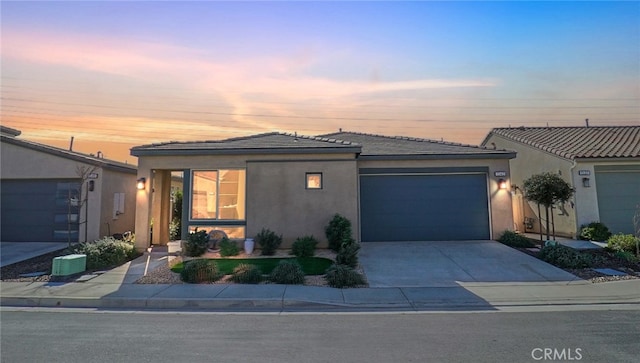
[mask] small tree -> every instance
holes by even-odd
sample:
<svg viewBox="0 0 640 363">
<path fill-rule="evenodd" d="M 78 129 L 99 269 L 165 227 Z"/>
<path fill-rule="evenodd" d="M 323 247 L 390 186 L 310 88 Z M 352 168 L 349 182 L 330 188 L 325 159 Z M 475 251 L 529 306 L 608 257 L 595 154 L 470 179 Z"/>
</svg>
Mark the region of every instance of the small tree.
<svg viewBox="0 0 640 363">
<path fill-rule="evenodd" d="M 548 240 L 549 238 L 550 223 L 549 216 L 549 211 L 555 203 L 565 203 L 573 196 L 574 190 L 570 185 L 558 175 L 548 172 L 534 175 L 524 181 L 524 195 L 526 199 L 534 202 L 545 207 L 546 223 L 546 234 Z M 540 232 L 542 237 L 542 230 Z"/>
</svg>

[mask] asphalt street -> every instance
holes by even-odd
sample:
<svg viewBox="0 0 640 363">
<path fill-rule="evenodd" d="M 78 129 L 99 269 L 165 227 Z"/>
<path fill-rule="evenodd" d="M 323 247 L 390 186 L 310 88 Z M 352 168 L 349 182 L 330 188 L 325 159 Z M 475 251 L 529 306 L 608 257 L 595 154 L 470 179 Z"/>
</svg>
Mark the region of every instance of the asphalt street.
<svg viewBox="0 0 640 363">
<path fill-rule="evenodd" d="M 180 361 L 203 362 L 517 362 L 556 361 L 607 362 L 636 362 L 640 353 L 640 311 L 637 307 L 627 310 L 445 313 L 225 313 L 181 312 L 152 312 L 45 309 L 2 309 L 1 362 L 171 362 Z"/>
</svg>

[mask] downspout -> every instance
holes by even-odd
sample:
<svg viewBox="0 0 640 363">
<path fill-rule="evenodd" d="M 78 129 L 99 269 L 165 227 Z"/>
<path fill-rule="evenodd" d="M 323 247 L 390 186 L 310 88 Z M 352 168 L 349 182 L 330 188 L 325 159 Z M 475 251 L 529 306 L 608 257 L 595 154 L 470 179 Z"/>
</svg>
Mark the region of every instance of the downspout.
<svg viewBox="0 0 640 363">
<path fill-rule="evenodd" d="M 575 234 L 575 238 L 578 239 L 579 237 L 579 231 L 577 211 L 578 207 L 577 205 L 578 201 L 577 202 L 575 187 L 576 183 L 575 182 L 575 177 L 574 170 L 578 164 L 575 159 L 576 158 L 572 159 L 572 165 L 570 168 L 571 178 L 571 182 L 574 189 L 573 202 L 574 224 Z M 587 120 L 587 127 L 588 125 L 588 118 Z"/>
</svg>

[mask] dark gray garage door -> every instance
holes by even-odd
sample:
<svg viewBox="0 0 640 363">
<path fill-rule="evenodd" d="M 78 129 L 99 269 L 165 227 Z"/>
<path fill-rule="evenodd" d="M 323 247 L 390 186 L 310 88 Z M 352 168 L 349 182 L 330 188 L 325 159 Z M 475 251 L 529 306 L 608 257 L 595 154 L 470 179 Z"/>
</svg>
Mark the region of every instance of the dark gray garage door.
<svg viewBox="0 0 640 363">
<path fill-rule="evenodd" d="M 600 222 L 604 223 L 613 233 L 617 233 L 634 234 L 633 218 L 637 207 L 640 203 L 640 170 L 619 170 L 622 168 L 609 166 L 602 168 L 595 167 L 598 206 L 600 218 Z"/>
<path fill-rule="evenodd" d="M 45 242 L 68 241 L 69 236 L 72 242 L 78 242 L 78 206 L 77 202 L 79 182 L 65 180 L 1 180 L 1 217 L 0 240 L 14 242 Z M 71 203 L 68 202 L 71 195 Z"/>
<path fill-rule="evenodd" d="M 489 239 L 490 235 L 486 174 L 457 174 L 453 175 L 361 175 L 360 186 L 361 239 L 365 242 L 392 241 L 466 240 Z"/>
</svg>

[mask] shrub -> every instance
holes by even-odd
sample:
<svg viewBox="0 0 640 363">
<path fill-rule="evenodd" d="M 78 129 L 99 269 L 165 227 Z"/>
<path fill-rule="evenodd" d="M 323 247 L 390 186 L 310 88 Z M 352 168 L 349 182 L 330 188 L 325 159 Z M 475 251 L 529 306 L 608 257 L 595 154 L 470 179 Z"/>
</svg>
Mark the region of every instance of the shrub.
<svg viewBox="0 0 640 363">
<path fill-rule="evenodd" d="M 358 257 L 357 255 L 360 249 L 359 243 L 352 238 L 348 238 L 342 243 L 341 247 L 336 256 L 336 263 L 340 265 L 345 265 L 354 268 L 358 265 Z"/>
<path fill-rule="evenodd" d="M 269 278 L 272 282 L 280 284 L 300 284 L 304 283 L 304 273 L 299 263 L 295 261 L 282 260 L 277 265 L 271 273 Z"/>
<path fill-rule="evenodd" d="M 352 234 L 351 227 L 351 222 L 347 218 L 342 216 L 339 214 L 335 214 L 329 223 L 325 228 L 325 234 L 328 240 L 328 247 L 337 253 L 340 249 L 342 244 L 346 239 L 350 239 Z"/>
<path fill-rule="evenodd" d="M 231 280 L 237 283 L 248 284 L 256 284 L 262 282 L 262 274 L 260 269 L 256 265 L 246 264 L 242 263 L 235 267 L 231 276 Z"/>
<path fill-rule="evenodd" d="M 527 248 L 536 246 L 529 239 L 515 232 L 506 230 L 500 237 L 497 241 L 508 246 L 513 247 Z"/>
<path fill-rule="evenodd" d="M 305 236 L 297 239 L 293 242 L 292 249 L 291 254 L 292 254 L 298 257 L 310 257 L 314 256 L 317 243 L 318 243 L 313 236 Z"/>
<path fill-rule="evenodd" d="M 592 222 L 588 224 L 581 226 L 580 239 L 585 240 L 597 241 L 602 242 L 607 240 L 611 235 L 611 233 L 608 228 L 603 223 L 597 222 Z"/>
<path fill-rule="evenodd" d="M 352 287 L 360 286 L 367 284 L 363 276 L 352 268 L 348 266 L 344 265 L 334 265 L 327 270 L 326 277 L 329 286 L 337 288 Z"/>
<path fill-rule="evenodd" d="M 235 256 L 239 254 L 240 253 L 240 249 L 236 242 L 230 241 L 227 237 L 223 237 L 220 242 L 219 244 L 220 252 L 220 256 L 224 257 L 231 256 Z"/>
<path fill-rule="evenodd" d="M 275 254 L 276 249 L 279 247 L 282 242 L 282 235 L 278 236 L 272 231 L 268 229 L 263 228 L 259 234 L 254 238 L 255 240 L 261 248 L 261 255 L 266 255 L 270 256 Z"/>
<path fill-rule="evenodd" d="M 204 230 L 198 231 L 196 227 L 196 230 L 188 235 L 187 239 L 184 243 L 184 255 L 192 257 L 196 257 L 200 256 L 206 252 L 207 250 L 209 238 L 207 232 Z"/>
<path fill-rule="evenodd" d="M 182 239 L 181 238 L 181 234 L 182 224 L 180 219 L 176 218 L 174 218 L 171 222 L 169 227 L 170 231 L 170 241 L 174 241 Z"/>
<path fill-rule="evenodd" d="M 624 234 L 620 233 L 612 236 L 608 239 L 606 247 L 614 251 L 625 251 L 634 254 L 638 252 L 636 249 L 638 243 L 640 243 L 640 239 L 631 234 Z"/>
<path fill-rule="evenodd" d="M 640 262 L 640 259 L 634 254 L 630 252 L 621 250 L 615 252 L 614 255 L 618 258 L 628 262 L 635 263 Z"/>
<path fill-rule="evenodd" d="M 565 246 L 557 244 L 558 245 L 547 245 L 542 248 L 539 253 L 539 258 L 546 262 L 562 268 L 572 268 L 570 269 L 586 268 L 591 266 L 593 262 L 589 255 L 584 254 Z"/>
<path fill-rule="evenodd" d="M 181 280 L 188 283 L 192 283 L 213 282 L 219 280 L 222 276 L 218 269 L 216 262 L 209 259 L 196 259 L 188 261 L 183 264 L 183 268 L 180 274 Z"/>
<path fill-rule="evenodd" d="M 82 243 L 70 248 L 69 252 L 73 254 L 85 254 L 87 257 L 87 269 L 100 269 L 120 265 L 140 255 L 135 249 L 133 239 L 126 241 L 118 240 L 112 237 L 104 237 L 103 239 L 92 242 Z"/>
</svg>

